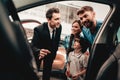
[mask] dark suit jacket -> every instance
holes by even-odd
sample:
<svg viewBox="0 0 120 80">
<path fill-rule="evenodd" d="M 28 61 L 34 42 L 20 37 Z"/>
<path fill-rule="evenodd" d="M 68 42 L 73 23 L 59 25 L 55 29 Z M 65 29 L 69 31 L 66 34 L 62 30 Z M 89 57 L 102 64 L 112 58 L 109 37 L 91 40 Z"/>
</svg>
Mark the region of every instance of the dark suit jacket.
<svg viewBox="0 0 120 80">
<path fill-rule="evenodd" d="M 52 41 L 50 37 L 50 33 L 48 27 L 48 23 L 46 22 L 42 24 L 34 29 L 34 35 L 32 41 L 32 46 L 33 52 L 35 55 L 37 61 L 35 61 L 39 64 L 40 64 L 38 58 L 38 56 L 40 49 L 47 49 L 51 51 L 51 54 L 50 54 L 45 57 L 49 58 L 54 59 L 56 55 L 56 52 L 58 48 L 60 39 L 61 31 L 62 28 L 60 24 L 60 27 L 56 29 L 56 31 L 54 44 L 53 46 Z"/>
</svg>

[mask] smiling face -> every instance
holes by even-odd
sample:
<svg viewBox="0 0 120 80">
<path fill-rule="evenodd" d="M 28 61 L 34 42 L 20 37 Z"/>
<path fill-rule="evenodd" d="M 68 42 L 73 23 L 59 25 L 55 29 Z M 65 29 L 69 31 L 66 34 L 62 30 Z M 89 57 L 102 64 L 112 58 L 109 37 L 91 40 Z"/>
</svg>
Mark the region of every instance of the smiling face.
<svg viewBox="0 0 120 80">
<path fill-rule="evenodd" d="M 51 19 L 46 19 L 48 20 L 48 24 L 49 24 L 51 28 L 56 28 L 60 26 L 60 13 L 54 13 L 53 12 L 52 17 Z"/>
<path fill-rule="evenodd" d="M 60 25 L 60 12 L 58 8 L 53 8 L 55 7 L 48 9 L 46 13 L 46 17 L 48 21 L 49 26 L 52 28 L 58 28 Z"/>
<path fill-rule="evenodd" d="M 74 22 L 72 25 L 72 29 L 71 30 L 73 35 L 80 34 L 81 30 L 80 26 L 78 22 Z"/>
<path fill-rule="evenodd" d="M 94 25 L 95 13 L 92 11 L 84 11 L 84 13 L 78 15 L 80 19 L 82 24 L 88 28 L 90 28 Z"/>
<path fill-rule="evenodd" d="M 85 6 L 81 7 L 81 8 L 82 9 L 78 10 L 77 14 L 83 26 L 84 25 L 86 27 L 91 29 L 96 26 L 95 12 L 94 11 L 92 7 L 90 6 Z"/>
<path fill-rule="evenodd" d="M 80 49 L 81 51 L 80 39 L 76 38 L 75 37 L 74 46 L 73 44 L 74 49 Z"/>
</svg>

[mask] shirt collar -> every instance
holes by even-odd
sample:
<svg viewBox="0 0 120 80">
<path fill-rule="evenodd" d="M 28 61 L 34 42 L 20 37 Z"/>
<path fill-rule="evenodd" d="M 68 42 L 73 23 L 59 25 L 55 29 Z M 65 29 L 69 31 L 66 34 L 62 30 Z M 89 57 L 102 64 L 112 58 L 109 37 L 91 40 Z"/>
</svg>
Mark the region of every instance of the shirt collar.
<svg viewBox="0 0 120 80">
<path fill-rule="evenodd" d="M 50 32 L 51 34 L 53 30 L 53 28 L 52 29 L 48 23 L 48 28 Z M 54 28 L 55 31 L 57 29 L 55 28 Z"/>
<path fill-rule="evenodd" d="M 78 57 L 79 58 L 82 54 L 82 52 L 80 52 L 80 53 L 75 55 L 74 51 L 73 50 L 72 55 Z"/>
</svg>

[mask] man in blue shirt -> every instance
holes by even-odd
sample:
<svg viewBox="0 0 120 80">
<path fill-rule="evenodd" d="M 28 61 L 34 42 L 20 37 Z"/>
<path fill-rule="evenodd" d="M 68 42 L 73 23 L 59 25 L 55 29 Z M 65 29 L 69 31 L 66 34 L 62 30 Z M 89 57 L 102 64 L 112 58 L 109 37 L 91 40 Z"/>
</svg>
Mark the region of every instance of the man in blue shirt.
<svg viewBox="0 0 120 80">
<path fill-rule="evenodd" d="M 97 21 L 95 17 L 95 13 L 92 7 L 90 6 L 84 6 L 79 10 L 78 10 L 77 14 L 80 19 L 81 23 L 85 26 L 82 28 L 83 35 L 84 33 L 84 38 L 85 38 L 92 44 L 100 27 L 102 25 L 102 21 Z"/>
</svg>

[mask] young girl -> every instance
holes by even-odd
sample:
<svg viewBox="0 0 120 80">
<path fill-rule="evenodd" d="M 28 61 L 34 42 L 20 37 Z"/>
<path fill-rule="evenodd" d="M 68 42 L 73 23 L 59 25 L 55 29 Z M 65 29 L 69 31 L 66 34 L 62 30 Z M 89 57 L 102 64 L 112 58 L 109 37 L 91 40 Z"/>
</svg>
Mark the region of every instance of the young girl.
<svg viewBox="0 0 120 80">
<path fill-rule="evenodd" d="M 75 37 L 74 46 L 73 44 L 74 51 L 71 51 L 68 56 L 68 61 L 67 66 L 66 75 L 69 79 L 67 80 L 83 80 L 86 72 L 87 64 L 88 60 L 88 56 L 86 54 L 82 54 L 87 50 L 88 46 L 86 43 L 88 42 L 83 38 L 81 37 L 77 37 L 76 39 Z"/>
</svg>

